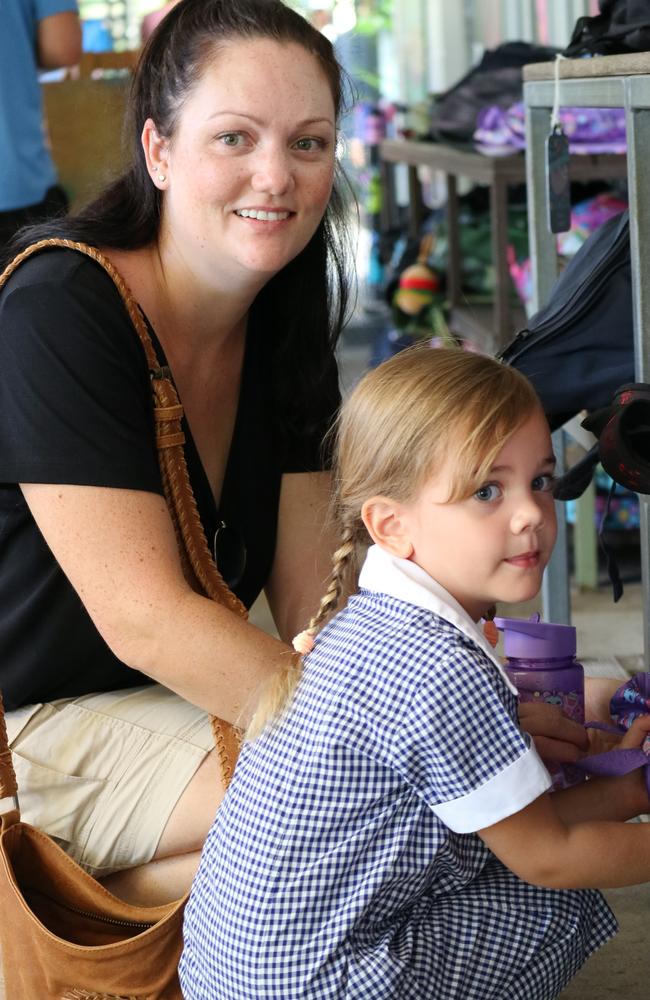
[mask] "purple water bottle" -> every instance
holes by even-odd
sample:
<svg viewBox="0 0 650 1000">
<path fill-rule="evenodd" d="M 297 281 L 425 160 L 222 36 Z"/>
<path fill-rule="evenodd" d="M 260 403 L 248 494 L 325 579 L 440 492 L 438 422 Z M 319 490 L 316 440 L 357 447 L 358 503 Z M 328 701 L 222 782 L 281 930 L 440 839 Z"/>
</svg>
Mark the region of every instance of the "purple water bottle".
<svg viewBox="0 0 650 1000">
<path fill-rule="evenodd" d="M 576 659 L 576 631 L 574 627 L 541 622 L 538 613 L 527 620 L 496 617 L 493 622 L 504 634 L 504 651 L 507 658 L 505 669 L 510 679 L 517 688 L 520 702 L 542 701 L 559 706 L 565 716 L 584 725 L 584 668 Z M 555 788 L 563 788 L 584 781 L 585 774 L 571 765 L 546 762 Z"/>
</svg>

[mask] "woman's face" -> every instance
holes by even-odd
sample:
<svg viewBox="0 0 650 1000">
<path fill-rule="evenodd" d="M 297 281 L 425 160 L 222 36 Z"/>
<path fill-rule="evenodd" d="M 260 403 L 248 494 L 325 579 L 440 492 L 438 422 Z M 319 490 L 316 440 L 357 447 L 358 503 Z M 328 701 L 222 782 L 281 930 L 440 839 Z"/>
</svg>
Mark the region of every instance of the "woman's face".
<svg viewBox="0 0 650 1000">
<path fill-rule="evenodd" d="M 162 234 L 198 270 L 213 275 L 217 267 L 222 277 L 237 282 L 253 274 L 264 282 L 296 256 L 308 243 L 325 212 L 333 182 L 336 138 L 334 101 L 328 82 L 315 57 L 299 45 L 260 39 L 230 41 L 218 47 L 207 61 L 202 76 L 183 106 L 172 142 L 161 144 L 160 172 L 165 174 Z"/>
</svg>

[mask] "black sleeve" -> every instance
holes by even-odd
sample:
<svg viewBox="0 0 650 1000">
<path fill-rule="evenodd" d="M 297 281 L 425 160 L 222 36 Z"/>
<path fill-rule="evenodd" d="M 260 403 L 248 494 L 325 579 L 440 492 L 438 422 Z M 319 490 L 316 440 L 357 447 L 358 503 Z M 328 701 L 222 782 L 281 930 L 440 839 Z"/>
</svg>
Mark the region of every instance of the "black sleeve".
<svg viewBox="0 0 650 1000">
<path fill-rule="evenodd" d="M 110 277 L 96 264 L 74 251 L 59 250 L 40 253 L 19 267 L 0 295 L 0 483 L 35 482 L 106 486 L 162 493 L 155 442 L 150 387 L 144 352 Z"/>
<path fill-rule="evenodd" d="M 309 412 L 304 414 L 304 419 L 295 423 L 293 429 L 287 430 L 282 469 L 282 473 L 305 472 L 315 472 L 330 469 L 332 457 L 331 441 L 328 433 L 332 427 L 341 403 L 337 362 L 333 356 L 327 370 L 324 374 L 318 392 L 312 399 Z"/>
</svg>

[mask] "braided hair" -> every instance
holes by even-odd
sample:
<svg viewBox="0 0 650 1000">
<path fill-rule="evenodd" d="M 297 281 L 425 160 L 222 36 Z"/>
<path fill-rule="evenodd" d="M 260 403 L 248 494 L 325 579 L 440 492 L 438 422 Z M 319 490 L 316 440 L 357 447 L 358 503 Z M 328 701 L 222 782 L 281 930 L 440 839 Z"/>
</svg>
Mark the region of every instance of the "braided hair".
<svg viewBox="0 0 650 1000">
<path fill-rule="evenodd" d="M 451 456 L 455 457 L 448 503 L 468 497 L 477 489 L 505 443 L 541 405 L 531 384 L 521 373 L 492 358 L 455 349 L 432 350 L 426 344 L 402 352 L 365 375 L 342 406 L 335 431 L 333 515 L 339 530 L 340 543 L 333 556 L 332 569 L 318 608 L 303 635 L 312 640 L 337 609 L 356 574 L 363 551 L 371 541 L 361 514 L 366 500 L 381 495 L 406 503 L 414 501 L 427 481 Z M 278 717 L 290 703 L 303 671 L 303 655 L 289 653 L 283 670 L 273 678 L 252 719 L 247 734 L 248 740 L 257 737 L 269 722 Z"/>
</svg>

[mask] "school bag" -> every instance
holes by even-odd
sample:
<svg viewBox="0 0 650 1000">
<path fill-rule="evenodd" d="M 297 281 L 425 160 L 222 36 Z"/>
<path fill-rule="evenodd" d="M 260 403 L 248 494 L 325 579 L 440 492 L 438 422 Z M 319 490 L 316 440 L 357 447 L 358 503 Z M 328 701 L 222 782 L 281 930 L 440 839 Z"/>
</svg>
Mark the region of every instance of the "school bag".
<svg viewBox="0 0 650 1000">
<path fill-rule="evenodd" d="M 599 15 L 581 17 L 577 20 L 570 42 L 563 54 L 571 58 L 593 55 L 611 55 L 650 50 L 650 5 L 647 0 L 599 0 Z"/>
<path fill-rule="evenodd" d="M 599 439 L 598 444 L 558 481 L 557 499 L 574 499 L 583 493 L 599 460 L 614 481 L 635 492 L 650 493 L 650 385 L 635 382 L 634 340 L 629 227 L 629 214 L 627 210 L 610 219 L 591 234 L 565 268 L 553 288 L 547 305 L 536 313 L 499 356 L 528 377 L 536 390 L 553 431 L 581 412 L 588 411 L 581 424 Z"/>
<path fill-rule="evenodd" d="M 650 385 L 635 382 L 634 340 L 629 229 L 629 213 L 625 211 L 607 221 L 588 238 L 563 271 L 552 290 L 548 304 L 534 315 L 499 357 L 525 374 L 536 388 L 553 431 L 585 409 L 588 414 L 581 424 L 598 438 L 597 444 L 558 480 L 554 496 L 560 500 L 576 499 L 587 489 L 599 461 L 615 483 L 639 493 L 650 494 Z M 600 541 L 605 553 L 616 602 L 623 591 L 614 555 L 608 549 L 602 536 L 607 508 L 600 529 Z"/>
<path fill-rule="evenodd" d="M 553 288 L 547 304 L 528 320 L 528 324 L 501 353 L 501 359 L 524 373 L 533 382 L 553 431 L 583 410 L 593 412 L 609 405 L 616 388 L 634 381 L 634 355 L 629 228 L 629 214 L 626 210 L 610 219 L 591 234 L 568 263 Z"/>
<path fill-rule="evenodd" d="M 473 67 L 449 89 L 435 98 L 430 114 L 428 138 L 436 141 L 471 142 L 479 111 L 486 106 L 493 105 L 506 108 L 522 98 L 523 90 L 523 66 L 530 63 L 553 60 L 558 50 L 521 41 L 510 41 L 484 53 L 479 63 Z"/>
</svg>

